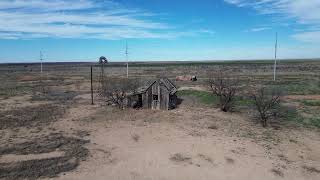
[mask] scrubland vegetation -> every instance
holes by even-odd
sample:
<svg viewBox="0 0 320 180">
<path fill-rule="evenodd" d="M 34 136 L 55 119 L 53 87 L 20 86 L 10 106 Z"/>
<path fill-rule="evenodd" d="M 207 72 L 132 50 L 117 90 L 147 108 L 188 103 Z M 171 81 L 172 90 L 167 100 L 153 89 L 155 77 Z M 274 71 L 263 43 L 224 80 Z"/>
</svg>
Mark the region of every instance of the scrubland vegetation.
<svg viewBox="0 0 320 180">
<path fill-rule="evenodd" d="M 252 61 L 250 62 L 229 62 L 213 63 L 205 62 L 153 64 L 137 63 L 130 66 L 130 79 L 125 78 L 126 70 L 123 64 L 110 64 L 105 66 L 105 81 L 100 83 L 100 65 L 75 63 L 65 64 L 46 64 L 41 77 L 38 64 L 11 65 L 0 65 L 0 144 L 0 179 L 28 179 L 45 178 L 70 179 L 151 179 L 183 179 L 187 176 L 196 180 L 201 173 L 205 179 L 227 179 L 225 172 L 231 175 L 229 179 L 245 179 L 249 176 L 270 179 L 318 179 L 320 175 L 320 146 L 320 115 L 320 61 L 282 61 L 279 65 L 277 81 L 272 80 L 272 61 Z M 180 102 L 177 108 L 169 111 L 157 111 L 145 109 L 124 109 L 123 99 L 128 91 L 134 92 L 144 82 L 163 76 L 170 78 L 176 83 L 179 90 L 177 94 Z M 91 105 L 90 84 L 90 65 L 94 65 L 94 105 Z M 181 75 L 197 75 L 198 82 L 174 81 L 175 77 Z M 254 172 L 248 169 L 256 168 Z M 185 173 L 176 174 L 177 171 Z"/>
</svg>

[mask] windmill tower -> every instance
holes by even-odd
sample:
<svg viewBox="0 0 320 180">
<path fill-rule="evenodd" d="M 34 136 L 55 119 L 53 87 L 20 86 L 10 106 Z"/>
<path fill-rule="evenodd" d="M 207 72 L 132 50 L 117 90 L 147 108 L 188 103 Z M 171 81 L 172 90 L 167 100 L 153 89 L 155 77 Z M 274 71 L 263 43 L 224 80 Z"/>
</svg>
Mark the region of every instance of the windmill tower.
<svg viewBox="0 0 320 180">
<path fill-rule="evenodd" d="M 278 41 L 278 33 L 276 33 L 276 37 L 275 48 L 275 55 L 274 70 L 274 81 L 276 81 L 276 77 L 277 63 L 277 55 Z"/>
<path fill-rule="evenodd" d="M 125 51 L 126 59 L 127 65 L 126 63 L 127 69 L 126 68 L 127 78 L 129 78 L 129 66 L 128 53 L 128 44 L 126 40 L 126 50 Z"/>
<path fill-rule="evenodd" d="M 100 81 L 103 82 L 104 81 L 104 77 L 105 73 L 104 72 L 104 68 L 105 64 L 109 63 L 108 62 L 107 58 L 103 56 L 102 55 L 99 59 L 100 69 L 101 67 L 100 77 Z"/>
</svg>

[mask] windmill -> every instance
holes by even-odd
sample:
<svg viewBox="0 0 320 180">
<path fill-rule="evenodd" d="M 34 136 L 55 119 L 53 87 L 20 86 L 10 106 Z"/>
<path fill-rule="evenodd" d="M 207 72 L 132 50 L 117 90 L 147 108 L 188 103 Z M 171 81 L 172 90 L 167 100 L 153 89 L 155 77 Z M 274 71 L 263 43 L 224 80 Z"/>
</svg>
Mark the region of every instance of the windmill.
<svg viewBox="0 0 320 180">
<path fill-rule="evenodd" d="M 275 48 L 275 55 L 274 70 L 274 81 L 276 81 L 276 77 L 277 63 L 277 55 L 278 41 L 278 33 L 276 33 L 276 37 Z"/>
<path fill-rule="evenodd" d="M 104 79 L 104 65 L 108 63 L 108 61 L 106 57 L 102 56 L 99 58 L 99 62 L 101 69 L 101 73 L 100 77 L 101 79 L 99 80 L 103 81 Z"/>
</svg>

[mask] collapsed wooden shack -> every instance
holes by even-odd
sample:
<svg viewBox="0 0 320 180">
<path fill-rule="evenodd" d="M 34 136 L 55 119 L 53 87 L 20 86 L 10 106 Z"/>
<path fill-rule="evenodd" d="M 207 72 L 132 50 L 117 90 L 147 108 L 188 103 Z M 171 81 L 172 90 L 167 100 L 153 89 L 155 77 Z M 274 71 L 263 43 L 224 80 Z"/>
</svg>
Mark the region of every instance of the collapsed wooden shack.
<svg viewBox="0 0 320 180">
<path fill-rule="evenodd" d="M 136 108 L 155 109 L 168 110 L 173 109 L 176 107 L 177 103 L 177 97 L 176 95 L 177 89 L 173 82 L 171 81 L 167 78 L 160 78 L 160 79 L 149 82 L 146 86 L 139 88 L 138 91 L 127 96 L 127 106 L 129 107 Z"/>
</svg>

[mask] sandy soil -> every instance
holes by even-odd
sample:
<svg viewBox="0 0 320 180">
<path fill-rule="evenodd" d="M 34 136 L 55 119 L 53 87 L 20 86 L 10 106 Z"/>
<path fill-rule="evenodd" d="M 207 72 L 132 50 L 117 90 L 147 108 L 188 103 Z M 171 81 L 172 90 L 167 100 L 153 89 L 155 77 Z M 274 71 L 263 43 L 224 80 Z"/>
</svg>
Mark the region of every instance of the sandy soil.
<svg viewBox="0 0 320 180">
<path fill-rule="evenodd" d="M 193 103 L 189 104 L 187 100 L 178 109 L 166 112 L 145 110 L 132 110 L 125 112 L 116 112 L 102 109 L 99 105 L 92 106 L 86 105 L 89 95 L 84 95 L 78 100 L 79 104 L 69 110 L 63 121 L 55 124 L 55 128 L 63 129 L 67 132 L 74 130 L 87 130 L 90 134 L 89 138 L 91 143 L 86 146 L 90 151 L 91 156 L 74 171 L 66 173 L 55 179 L 119 179 L 124 180 L 141 179 L 163 180 L 168 179 L 180 180 L 235 179 L 239 180 L 262 179 L 270 180 L 275 179 L 311 179 L 315 180 L 320 178 L 320 152 L 320 137 L 318 132 L 299 129 L 289 129 L 278 130 L 261 128 L 259 124 L 247 120 L 246 115 L 232 114 L 225 114 L 213 108 L 201 107 Z"/>
</svg>

